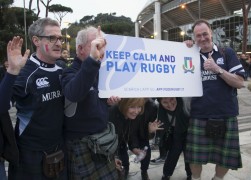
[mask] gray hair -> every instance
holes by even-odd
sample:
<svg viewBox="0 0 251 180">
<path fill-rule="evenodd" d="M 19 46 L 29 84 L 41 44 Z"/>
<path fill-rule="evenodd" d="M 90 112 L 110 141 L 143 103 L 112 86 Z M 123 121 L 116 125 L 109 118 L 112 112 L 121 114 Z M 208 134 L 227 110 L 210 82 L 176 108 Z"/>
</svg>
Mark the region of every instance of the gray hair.
<svg viewBox="0 0 251 180">
<path fill-rule="evenodd" d="M 78 46 L 81 45 L 86 45 L 88 42 L 88 35 L 92 33 L 96 33 L 97 32 L 97 28 L 96 28 L 92 26 L 89 26 L 79 31 L 76 38 L 76 50 Z M 103 34 L 105 33 L 101 32 L 103 36 Z"/>
<path fill-rule="evenodd" d="M 59 23 L 57 23 L 59 22 L 50 18 L 42 18 L 40 19 L 39 19 L 32 24 L 29 28 L 28 33 L 30 40 L 32 40 L 32 37 L 35 36 L 40 36 L 45 35 L 44 32 L 44 28 L 47 26 L 56 26 L 60 27 Z"/>
</svg>

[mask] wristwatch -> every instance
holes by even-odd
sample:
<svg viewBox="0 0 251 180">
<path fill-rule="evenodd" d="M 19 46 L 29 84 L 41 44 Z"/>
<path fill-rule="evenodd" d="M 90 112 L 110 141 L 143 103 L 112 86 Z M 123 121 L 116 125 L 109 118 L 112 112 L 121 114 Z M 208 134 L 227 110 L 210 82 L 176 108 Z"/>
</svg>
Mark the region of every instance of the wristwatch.
<svg viewBox="0 0 251 180">
<path fill-rule="evenodd" d="M 222 75 L 224 72 L 222 68 L 219 68 L 218 71 L 217 75 Z"/>
</svg>

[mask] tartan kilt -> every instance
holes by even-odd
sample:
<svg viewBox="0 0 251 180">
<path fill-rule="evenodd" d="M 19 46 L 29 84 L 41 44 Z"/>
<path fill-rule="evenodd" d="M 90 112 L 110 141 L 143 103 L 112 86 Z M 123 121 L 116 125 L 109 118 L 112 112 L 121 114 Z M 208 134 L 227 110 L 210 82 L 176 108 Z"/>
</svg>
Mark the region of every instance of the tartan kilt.
<svg viewBox="0 0 251 180">
<path fill-rule="evenodd" d="M 205 119 L 190 119 L 187 137 L 186 151 L 185 156 L 185 161 L 191 164 L 203 164 L 212 163 L 228 169 L 236 170 L 242 167 L 242 163 L 241 159 L 239 139 L 238 124 L 236 116 L 226 119 L 225 118 L 227 130 L 226 131 L 225 138 L 223 139 L 217 138 L 219 139 L 213 139 L 206 137 L 205 133 L 205 129 L 207 120 Z"/>
<path fill-rule="evenodd" d="M 118 178 L 118 173 L 115 165 L 115 161 L 114 156 L 109 157 L 109 159 L 105 156 L 106 155 L 96 154 L 88 147 L 87 142 L 81 141 L 81 139 L 77 139 L 75 140 L 71 140 L 66 142 L 67 153 L 68 167 L 68 176 L 69 180 L 117 180 Z"/>
<path fill-rule="evenodd" d="M 19 148 L 19 165 L 17 166 L 13 164 L 9 163 L 8 175 L 8 179 L 11 180 L 67 180 L 67 172 L 66 167 L 67 169 L 66 162 L 66 154 L 64 161 L 65 161 L 65 165 L 64 169 L 60 174 L 58 178 L 47 178 L 43 173 L 43 163 L 42 163 L 44 155 L 46 154 L 42 151 L 34 151 L 28 150 L 21 148 Z M 54 149 L 53 152 L 55 150 L 57 146 L 56 145 Z M 48 152 L 52 153 L 52 150 Z M 59 148 L 57 149 L 61 149 L 63 148 Z"/>
</svg>

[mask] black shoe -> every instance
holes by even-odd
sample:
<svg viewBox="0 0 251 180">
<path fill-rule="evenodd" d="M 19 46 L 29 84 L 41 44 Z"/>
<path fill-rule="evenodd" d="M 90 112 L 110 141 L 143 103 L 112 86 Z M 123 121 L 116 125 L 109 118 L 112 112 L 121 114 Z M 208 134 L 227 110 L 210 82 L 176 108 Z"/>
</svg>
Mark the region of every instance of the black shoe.
<svg viewBox="0 0 251 180">
<path fill-rule="evenodd" d="M 166 176 L 166 177 L 163 175 L 161 180 L 170 180 L 170 176 Z"/>
<path fill-rule="evenodd" d="M 142 180 L 150 180 L 148 175 L 147 171 L 141 171 L 141 174 Z"/>
<path fill-rule="evenodd" d="M 187 175 L 187 180 L 191 180 L 192 179 L 190 174 L 188 177 Z"/>
<path fill-rule="evenodd" d="M 151 160 L 150 159 L 150 163 L 153 164 L 161 164 L 165 162 L 165 158 L 159 157 Z"/>
</svg>

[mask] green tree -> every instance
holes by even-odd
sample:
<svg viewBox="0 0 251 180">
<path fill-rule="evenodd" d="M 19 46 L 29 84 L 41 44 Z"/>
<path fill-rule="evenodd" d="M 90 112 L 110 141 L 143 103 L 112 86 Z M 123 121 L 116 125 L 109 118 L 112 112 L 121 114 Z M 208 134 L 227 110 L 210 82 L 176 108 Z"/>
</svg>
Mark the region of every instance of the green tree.
<svg viewBox="0 0 251 180">
<path fill-rule="evenodd" d="M 93 20 L 94 16 L 92 15 L 90 16 L 89 14 L 88 16 L 84 16 L 81 20 L 80 18 L 80 23 L 85 24 L 87 24 Z"/>
<path fill-rule="evenodd" d="M 0 28 L 1 26 L 0 31 L 0 64 L 6 57 L 6 46 L 5 35 L 6 35 L 8 31 L 5 30 L 5 28 L 7 21 L 6 23 L 6 18 L 4 16 L 8 10 L 9 6 L 13 3 L 13 0 L 0 0 Z"/>
<path fill-rule="evenodd" d="M 7 6 L 2 9 L 1 7 L 0 20 L 1 27 L 0 32 L 0 61 L 4 61 L 2 60 L 6 58 L 6 47 L 9 40 L 11 40 L 13 36 L 19 36 L 25 39 L 24 34 L 24 9 L 19 7 L 9 7 Z M 36 21 L 37 17 L 35 13 L 26 9 L 26 18 L 27 28 L 35 19 Z M 30 44 L 29 43 L 29 48 L 31 48 Z"/>
<path fill-rule="evenodd" d="M 134 24 L 131 20 L 130 18 L 123 16 L 118 17 L 117 18 L 116 13 L 98 13 L 96 17 L 92 15 L 93 16 L 84 16 L 80 21 L 80 26 L 86 26 L 91 25 L 96 26 L 101 25 L 103 31 L 108 34 L 113 34 L 130 36 L 134 36 Z"/>
<path fill-rule="evenodd" d="M 59 4 L 54 4 L 49 7 L 49 12 L 55 13 L 54 14 L 56 19 L 59 21 L 60 25 L 61 25 L 62 20 L 64 16 L 68 13 L 73 13 L 73 11 L 70 7 L 66 7 Z"/>
</svg>

